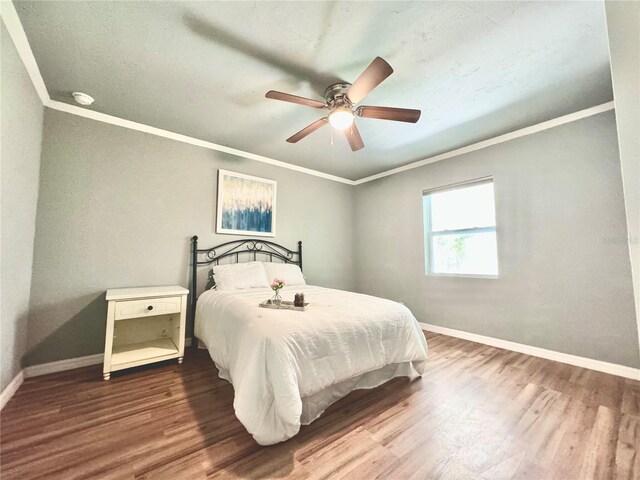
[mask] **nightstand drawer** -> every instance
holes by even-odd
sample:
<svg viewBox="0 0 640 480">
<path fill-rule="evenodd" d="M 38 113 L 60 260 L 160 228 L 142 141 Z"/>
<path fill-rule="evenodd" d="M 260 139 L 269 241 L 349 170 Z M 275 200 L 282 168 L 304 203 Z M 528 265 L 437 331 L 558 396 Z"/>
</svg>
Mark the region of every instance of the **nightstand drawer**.
<svg viewBox="0 0 640 480">
<path fill-rule="evenodd" d="M 176 297 L 153 298 L 140 300 L 122 301 L 115 302 L 115 320 L 119 320 L 142 317 L 175 313 L 179 313 L 181 310 L 182 296 L 174 296 Z"/>
</svg>

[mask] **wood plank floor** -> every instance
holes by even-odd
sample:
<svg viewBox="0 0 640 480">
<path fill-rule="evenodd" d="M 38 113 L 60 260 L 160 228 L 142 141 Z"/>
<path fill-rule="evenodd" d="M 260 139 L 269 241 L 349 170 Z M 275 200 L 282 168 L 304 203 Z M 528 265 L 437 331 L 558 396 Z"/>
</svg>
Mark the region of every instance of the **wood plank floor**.
<svg viewBox="0 0 640 480">
<path fill-rule="evenodd" d="M 114 375 L 109 383 L 101 380 L 101 365 L 27 380 L 1 413 L 0 462 L 2 480 L 101 478 L 146 479 L 246 478 L 417 479 L 640 479 L 640 382 L 630 380 L 439 335 L 428 334 L 430 353 L 427 371 L 423 378 L 412 382 L 398 378 L 376 389 L 354 392 L 331 407 L 319 420 L 303 428 L 297 437 L 276 446 L 258 447 L 233 414 L 233 387 L 219 378 L 207 352 L 191 350 L 182 366 L 171 363 Z"/>
</svg>

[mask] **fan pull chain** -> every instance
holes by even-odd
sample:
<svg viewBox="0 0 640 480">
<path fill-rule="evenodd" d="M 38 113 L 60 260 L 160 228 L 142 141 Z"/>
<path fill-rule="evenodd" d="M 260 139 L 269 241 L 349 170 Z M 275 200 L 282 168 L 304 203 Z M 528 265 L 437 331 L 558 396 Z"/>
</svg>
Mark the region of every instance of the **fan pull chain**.
<svg viewBox="0 0 640 480">
<path fill-rule="evenodd" d="M 332 147 L 334 144 L 334 137 L 333 132 L 334 134 L 333 130 L 335 129 L 331 128 L 330 129 L 330 140 Z"/>
</svg>

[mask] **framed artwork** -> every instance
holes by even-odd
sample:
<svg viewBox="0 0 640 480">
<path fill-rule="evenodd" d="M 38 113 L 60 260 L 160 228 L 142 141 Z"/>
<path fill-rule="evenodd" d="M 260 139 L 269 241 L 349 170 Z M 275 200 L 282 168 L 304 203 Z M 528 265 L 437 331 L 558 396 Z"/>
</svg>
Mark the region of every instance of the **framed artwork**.
<svg viewBox="0 0 640 480">
<path fill-rule="evenodd" d="M 218 170 L 218 177 L 217 218 L 216 232 L 223 234 L 262 236 L 274 237 L 276 224 L 276 195 L 277 185 L 276 181 L 223 170 Z"/>
</svg>

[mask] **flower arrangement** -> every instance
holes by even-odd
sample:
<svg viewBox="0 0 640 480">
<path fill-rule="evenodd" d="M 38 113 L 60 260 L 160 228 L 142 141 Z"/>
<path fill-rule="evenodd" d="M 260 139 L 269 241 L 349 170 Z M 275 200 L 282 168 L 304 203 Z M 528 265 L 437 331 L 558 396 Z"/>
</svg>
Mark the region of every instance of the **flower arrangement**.
<svg viewBox="0 0 640 480">
<path fill-rule="evenodd" d="M 281 298 L 279 292 L 285 285 L 285 281 L 276 277 L 272 281 L 270 285 L 271 289 L 275 292 L 275 294 L 271 302 L 279 305 L 281 302 Z"/>
<path fill-rule="evenodd" d="M 281 279 L 275 277 L 272 281 L 270 286 L 272 290 L 274 290 L 277 294 L 285 285 L 285 281 Z"/>
</svg>

